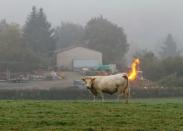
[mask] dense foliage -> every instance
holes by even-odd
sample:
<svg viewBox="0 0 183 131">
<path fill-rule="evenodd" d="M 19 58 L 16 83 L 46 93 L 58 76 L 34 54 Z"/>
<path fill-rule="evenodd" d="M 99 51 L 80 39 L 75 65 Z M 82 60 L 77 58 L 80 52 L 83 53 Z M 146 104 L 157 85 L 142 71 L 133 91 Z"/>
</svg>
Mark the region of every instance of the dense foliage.
<svg viewBox="0 0 183 131">
<path fill-rule="evenodd" d="M 179 56 L 169 57 L 167 57 L 163 59 L 157 58 L 154 54 L 154 53 L 146 51 L 137 52 L 135 56 L 140 58 L 141 60 L 141 69 L 143 72 L 144 77 L 150 80 L 152 80 L 158 82 L 160 85 L 165 86 L 183 86 L 183 57 Z"/>
<path fill-rule="evenodd" d="M 101 17 L 92 18 L 87 24 L 85 28 L 85 40 L 89 41 L 87 43 L 87 45 L 88 47 L 99 51 L 103 53 L 103 59 L 104 63 L 108 63 L 106 64 L 113 63 L 118 64 L 122 63 L 122 59 L 123 59 L 125 54 L 127 53 L 129 45 L 128 46 L 126 35 L 121 27 L 120 27 L 115 24 L 114 24 L 101 16 Z"/>
<path fill-rule="evenodd" d="M 57 48 L 66 48 L 72 46 L 74 46 L 78 44 L 81 44 L 82 38 L 83 40 L 84 33 L 84 29 L 81 25 L 70 23 L 64 23 L 64 22 L 60 25 L 62 26 L 57 27 L 56 32 L 56 36 L 57 42 L 56 44 Z"/>
<path fill-rule="evenodd" d="M 42 8 L 38 9 L 40 10 L 38 12 L 36 7 L 34 7 L 33 6 L 32 11 L 28 17 L 23 30 L 23 37 L 25 41 L 26 46 L 33 50 L 36 55 L 40 56 L 43 61 L 42 62 L 43 65 L 49 65 L 52 54 L 53 55 L 55 48 L 55 44 L 54 31 L 51 27 L 51 25 L 47 20 L 45 13 L 44 13 Z"/>
<path fill-rule="evenodd" d="M 4 19 L 0 24 L 0 69 L 1 71 L 10 69 L 14 71 L 29 71 L 36 68 L 38 65 L 40 60 L 39 57 L 34 54 L 32 50 L 28 48 L 25 44 L 22 36 L 22 32 L 20 28 L 17 24 L 8 24 Z"/>
<path fill-rule="evenodd" d="M 71 46 L 79 45 L 82 46 L 102 52 L 103 56 L 103 62 L 106 64 L 112 64 L 110 63 L 120 64 L 124 63 L 123 58 L 124 60 L 124 55 L 127 53 L 129 45 L 127 42 L 127 37 L 122 28 L 115 24 L 100 16 L 100 17 L 93 18 L 89 20 L 84 28 L 81 26 L 76 24 L 68 23 L 62 23 L 62 25 L 61 26 L 57 28 L 56 34 L 57 42 L 57 47 L 59 48 L 63 48 Z"/>
<path fill-rule="evenodd" d="M 164 44 L 161 48 L 160 52 L 160 56 L 163 58 L 172 57 L 179 56 L 180 54 L 180 50 L 177 49 L 177 46 L 175 41 L 172 35 L 173 34 L 168 34 L 163 44 Z"/>
</svg>

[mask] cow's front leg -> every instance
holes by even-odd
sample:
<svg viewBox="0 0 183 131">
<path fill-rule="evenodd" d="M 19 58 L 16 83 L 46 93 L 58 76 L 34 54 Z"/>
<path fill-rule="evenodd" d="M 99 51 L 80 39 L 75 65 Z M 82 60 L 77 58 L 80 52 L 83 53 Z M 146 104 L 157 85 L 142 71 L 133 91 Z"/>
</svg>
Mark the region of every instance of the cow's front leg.
<svg viewBox="0 0 183 131">
<path fill-rule="evenodd" d="M 100 94 L 102 102 L 104 102 L 104 96 L 102 92 L 100 92 Z"/>
<path fill-rule="evenodd" d="M 97 101 L 96 100 L 96 96 L 94 94 L 93 96 L 93 102 Z"/>
</svg>

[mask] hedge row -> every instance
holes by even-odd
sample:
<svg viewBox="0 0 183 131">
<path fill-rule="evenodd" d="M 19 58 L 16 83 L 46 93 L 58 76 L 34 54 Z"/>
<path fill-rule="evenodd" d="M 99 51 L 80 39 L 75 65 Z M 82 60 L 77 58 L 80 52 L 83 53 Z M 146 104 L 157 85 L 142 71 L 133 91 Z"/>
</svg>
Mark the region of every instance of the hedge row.
<svg viewBox="0 0 183 131">
<path fill-rule="evenodd" d="M 35 89 L 27 90 L 29 89 L 20 90 L 10 89 L 12 90 L 5 89 L 1 89 L 0 92 L 0 99 L 50 99 L 57 100 L 55 99 L 70 100 L 91 99 L 92 99 L 92 97 L 90 93 L 86 90 L 82 90 L 77 88 L 71 87 L 73 88 L 59 89 L 41 90 Z M 131 91 L 131 98 L 144 98 L 163 97 L 179 97 L 183 96 L 183 88 L 173 89 L 146 89 L 132 88 Z M 116 95 L 105 95 L 105 98 L 110 99 L 115 99 L 116 97 Z"/>
</svg>

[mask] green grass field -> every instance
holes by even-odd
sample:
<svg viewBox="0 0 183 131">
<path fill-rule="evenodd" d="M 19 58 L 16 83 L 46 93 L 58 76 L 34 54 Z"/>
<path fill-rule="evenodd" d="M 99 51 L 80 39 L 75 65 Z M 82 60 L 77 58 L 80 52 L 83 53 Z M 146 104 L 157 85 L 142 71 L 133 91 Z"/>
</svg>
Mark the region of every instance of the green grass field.
<svg viewBox="0 0 183 131">
<path fill-rule="evenodd" d="M 95 102 L 95 103 L 87 101 L 65 101 L 25 100 L 0 100 L 0 129 L 5 131 L 10 130 L 34 130 L 38 130 L 42 131 L 49 130 L 61 130 L 78 131 L 82 130 L 86 131 L 101 130 L 107 131 L 124 130 L 145 130 L 143 131 L 152 130 L 173 130 L 171 131 L 179 130 L 183 130 L 183 98 L 172 98 L 170 99 L 140 99 L 130 100 L 130 104 L 126 104 L 119 102 L 114 102 L 110 101 L 102 103 L 103 102 Z"/>
</svg>

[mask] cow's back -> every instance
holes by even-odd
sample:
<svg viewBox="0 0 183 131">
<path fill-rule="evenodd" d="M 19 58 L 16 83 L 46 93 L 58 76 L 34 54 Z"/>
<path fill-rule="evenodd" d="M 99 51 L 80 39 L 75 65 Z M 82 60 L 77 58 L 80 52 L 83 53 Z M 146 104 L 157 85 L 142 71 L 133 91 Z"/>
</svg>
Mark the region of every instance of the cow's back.
<svg viewBox="0 0 183 131">
<path fill-rule="evenodd" d="M 114 75 L 106 76 L 96 78 L 95 83 L 95 88 L 99 90 L 105 91 L 106 90 L 110 92 L 111 91 L 113 92 L 115 90 L 120 87 L 121 87 L 126 84 L 126 80 L 123 76 L 122 74 L 118 74 Z"/>
</svg>

